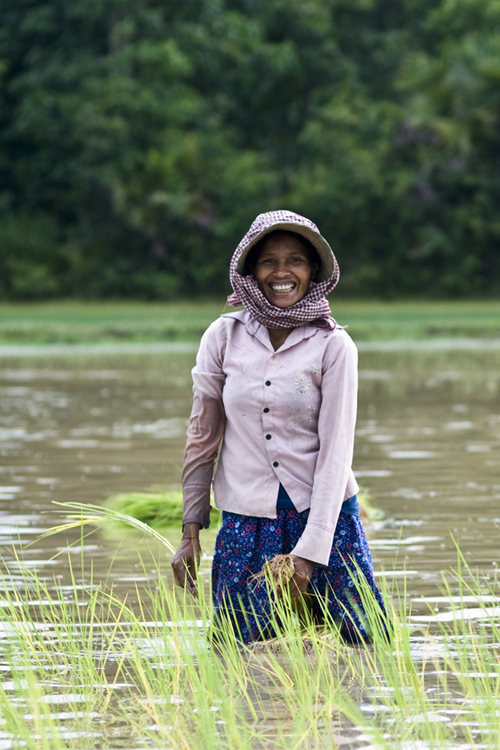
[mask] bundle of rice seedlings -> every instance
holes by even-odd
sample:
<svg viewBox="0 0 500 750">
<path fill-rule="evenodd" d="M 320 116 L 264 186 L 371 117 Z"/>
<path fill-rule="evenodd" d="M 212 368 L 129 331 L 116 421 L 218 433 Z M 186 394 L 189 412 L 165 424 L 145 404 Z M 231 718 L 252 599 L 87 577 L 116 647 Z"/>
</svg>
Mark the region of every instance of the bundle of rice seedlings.
<svg viewBox="0 0 500 750">
<path fill-rule="evenodd" d="M 276 593 L 286 589 L 295 572 L 294 555 L 290 554 L 279 554 L 266 561 L 259 573 L 252 577 L 252 580 L 258 580 L 264 577 Z"/>
<path fill-rule="evenodd" d="M 275 595 L 279 597 L 287 605 L 289 605 L 301 624 L 306 625 L 310 624 L 313 617 L 313 606 L 314 596 L 308 592 L 304 592 L 292 599 L 289 593 L 289 584 L 295 573 L 294 556 L 290 553 L 286 554 L 279 554 L 268 560 L 264 564 L 260 572 L 256 574 L 250 579 L 250 583 L 261 580 L 264 578 Z"/>
<path fill-rule="evenodd" d="M 181 489 L 165 490 L 158 488 L 153 488 L 147 491 L 120 494 L 108 498 L 105 503 L 106 507 L 115 512 L 135 518 L 153 528 L 179 527 L 182 522 L 182 493 Z M 211 518 L 216 524 L 220 518 L 220 511 L 212 506 L 211 513 Z M 124 523 L 117 519 L 117 523 Z"/>
</svg>

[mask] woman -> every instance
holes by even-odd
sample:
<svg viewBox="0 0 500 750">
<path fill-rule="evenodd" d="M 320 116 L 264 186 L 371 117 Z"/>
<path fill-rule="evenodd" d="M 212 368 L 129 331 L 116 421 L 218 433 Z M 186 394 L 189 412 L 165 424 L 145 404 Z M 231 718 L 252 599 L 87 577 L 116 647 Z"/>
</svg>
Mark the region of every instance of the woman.
<svg viewBox="0 0 500 750">
<path fill-rule="evenodd" d="M 223 524 L 216 541 L 212 575 L 215 611 L 228 613 L 239 638 L 246 643 L 272 635 L 268 623 L 272 603 L 265 586 L 249 582 L 275 554 L 293 553 L 295 572 L 289 588 L 293 598 L 308 590 L 325 601 L 330 614 L 350 641 L 367 635 L 358 616 L 361 604 L 353 579 L 360 569 L 383 609 L 382 600 L 374 581 L 371 557 L 359 515 L 356 480 L 351 469 L 357 401 L 357 349 L 348 335 L 332 318 L 326 296 L 336 285 L 340 273 L 333 251 L 311 221 L 290 211 L 274 211 L 259 215 L 235 251 L 229 268 L 233 293 L 228 299 L 230 306 L 245 306 L 243 311 L 223 315 L 204 333 L 193 372 L 194 397 L 183 470 L 183 538 L 172 563 L 177 584 L 196 592 L 196 570 L 200 554 L 199 529 L 209 527 L 210 495 L 214 466 L 221 440 L 222 446 L 213 482 L 216 507 L 223 510 Z"/>
</svg>

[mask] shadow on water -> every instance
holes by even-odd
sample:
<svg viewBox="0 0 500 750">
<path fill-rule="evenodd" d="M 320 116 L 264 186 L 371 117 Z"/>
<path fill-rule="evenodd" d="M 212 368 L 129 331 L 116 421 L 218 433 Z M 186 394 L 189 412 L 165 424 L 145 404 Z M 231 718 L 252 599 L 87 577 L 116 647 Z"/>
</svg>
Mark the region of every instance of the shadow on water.
<svg viewBox="0 0 500 750">
<path fill-rule="evenodd" d="M 6 579 L 15 592 L 30 571 L 52 591 L 89 590 L 103 580 L 132 609 L 139 607 L 135 589 L 156 585 L 158 564 L 166 580 L 171 583 L 167 554 L 132 532 L 99 530 L 86 537 L 77 532 L 40 540 L 39 535 L 59 520 L 51 501 L 99 502 L 114 494 L 143 490 L 153 485 L 178 486 L 187 424 L 191 403 L 190 368 L 195 357 L 192 351 L 119 355 L 8 359 L 0 374 L 0 539 Z M 371 494 L 371 503 L 385 512 L 385 519 L 374 523 L 369 533 L 376 572 L 389 583 L 405 581 L 411 623 L 431 625 L 455 617 L 458 601 L 462 619 L 476 621 L 500 615 L 500 600 L 491 594 L 481 602 L 474 594 L 466 598 L 449 570 L 456 566 L 456 541 L 469 565 L 488 582 L 496 576 L 500 514 L 500 351 L 454 351 L 361 351 L 359 411 L 354 466 L 360 485 Z M 215 529 L 204 533 L 202 575 L 208 582 Z M 429 659 L 429 639 L 416 633 L 412 643 L 415 661 Z M 151 631 L 137 646 L 153 656 L 158 647 L 151 620 Z M 279 724 L 281 708 L 272 698 L 269 721 Z M 101 635 L 96 631 L 92 647 L 98 652 Z M 179 540 L 179 529 L 167 534 L 174 544 Z M 36 622 L 36 597 L 30 604 Z M 449 592 L 443 592 L 443 580 L 449 580 Z M 4 628 L 0 639 L 10 637 Z"/>
</svg>

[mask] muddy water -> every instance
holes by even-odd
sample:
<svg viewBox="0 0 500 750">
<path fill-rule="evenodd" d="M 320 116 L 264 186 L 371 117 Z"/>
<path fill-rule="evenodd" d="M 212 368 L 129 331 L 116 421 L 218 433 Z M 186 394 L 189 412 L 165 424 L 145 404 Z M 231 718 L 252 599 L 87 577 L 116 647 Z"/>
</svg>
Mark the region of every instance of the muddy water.
<svg viewBox="0 0 500 750">
<path fill-rule="evenodd" d="M 62 520 L 53 503 L 69 501 L 99 503 L 111 495 L 146 488 L 159 483 L 166 485 L 178 483 L 191 393 L 189 378 L 192 354 L 164 358 L 86 359 L 7 362 L 0 375 L 0 541 L 3 556 L 14 572 L 19 565 L 36 570 L 40 578 L 51 581 L 56 569 L 59 583 L 71 583 L 69 570 L 57 553 L 66 558 L 66 548 L 70 543 L 73 566 L 79 567 L 82 550 L 89 565 L 91 559 L 97 578 L 112 578 L 119 589 L 128 590 L 130 582 L 148 578 L 136 553 L 131 560 L 130 547 L 147 558 L 148 546 L 140 536 L 126 533 L 112 536 L 98 532 L 85 538 L 83 546 L 78 532 L 39 539 L 40 533 Z M 14 559 L 14 546 L 18 556 L 22 547 L 21 563 Z"/>
<path fill-rule="evenodd" d="M 355 466 L 360 482 L 370 490 L 374 503 L 386 512 L 387 518 L 372 534 L 372 550 L 378 564 L 389 569 L 407 569 L 409 593 L 415 598 L 434 595 L 444 572 L 457 563 L 455 539 L 471 566 L 483 570 L 486 575 L 493 574 L 499 560 L 498 539 L 500 514 L 500 355 L 453 352 L 447 354 L 365 355 L 361 361 L 361 393 Z"/>
<path fill-rule="evenodd" d="M 191 402 L 190 368 L 194 357 L 193 351 L 156 354 L 84 356 L 0 360 L 0 545 L 9 584 L 14 590 L 31 570 L 49 587 L 73 593 L 68 554 L 78 587 L 89 589 L 90 561 L 93 567 L 93 581 L 111 581 L 118 596 L 134 606 L 134 585 L 147 586 L 156 578 L 149 555 L 163 560 L 165 576 L 170 576 L 168 556 L 157 547 L 151 549 L 137 533 L 97 531 L 82 540 L 77 531 L 41 539 L 39 534 L 59 521 L 53 502 L 99 503 L 111 495 L 155 486 L 178 486 L 186 428 Z M 447 617 L 455 603 L 441 594 L 442 575 L 450 579 L 452 592 L 458 588 L 449 571 L 456 563 L 455 538 L 471 566 L 491 579 L 497 568 L 500 515 L 500 351 L 397 351 L 361 351 L 359 413 L 354 467 L 362 488 L 370 494 L 372 504 L 384 512 L 384 518 L 368 528 L 376 572 L 390 582 L 405 579 L 415 624 Z M 203 570 L 207 579 L 215 531 L 205 532 Z M 475 600 L 464 609 L 463 617 L 483 618 Z M 421 639 L 414 637 L 414 660 L 422 659 Z M 169 535 L 175 544 L 180 534 L 174 530 Z M 497 599 L 488 605 L 498 609 Z"/>
<path fill-rule="evenodd" d="M 443 572 L 456 564 L 455 538 L 469 562 L 491 576 L 497 564 L 500 512 L 500 352 L 386 352 L 360 352 L 360 400 L 354 468 L 361 486 L 370 493 L 372 504 L 385 512 L 385 518 L 369 529 L 375 568 L 388 578 L 406 576 L 415 615 L 428 613 L 428 606 L 417 601 L 422 597 L 436 597 Z M 59 520 L 52 501 L 100 502 L 112 494 L 145 489 L 153 485 L 178 486 L 191 394 L 190 373 L 194 352 L 157 355 L 78 357 L 62 359 L 4 360 L 0 376 L 0 540 L 2 554 L 14 574 L 19 565 L 36 570 L 40 576 L 52 579 L 55 567 L 61 584 L 68 574 L 62 561 L 51 557 L 72 541 L 76 561 L 82 548 L 77 534 L 40 540 L 39 534 Z M 132 545 L 144 554 L 146 546 L 139 536 L 124 533 L 122 538 L 97 532 L 84 540 L 84 551 L 93 561 L 94 577 L 112 577 L 119 589 L 127 590 L 131 581 L 148 574 L 130 552 Z M 205 533 L 206 571 L 214 532 Z M 29 542 L 19 562 L 14 555 Z M 172 541 L 177 542 L 178 532 L 171 532 Z"/>
</svg>

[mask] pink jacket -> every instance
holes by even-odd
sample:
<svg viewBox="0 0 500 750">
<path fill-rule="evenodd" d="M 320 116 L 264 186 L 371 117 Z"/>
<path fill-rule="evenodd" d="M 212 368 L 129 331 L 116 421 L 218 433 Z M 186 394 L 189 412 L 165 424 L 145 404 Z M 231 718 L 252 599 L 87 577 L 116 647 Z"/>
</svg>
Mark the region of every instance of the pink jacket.
<svg viewBox="0 0 500 750">
<path fill-rule="evenodd" d="M 343 328 L 330 331 L 308 324 L 294 329 L 280 348 L 274 351 L 266 328 L 245 311 L 223 315 L 210 326 L 202 338 L 195 366 L 192 371 L 194 396 L 183 469 L 184 523 L 196 522 L 209 527 L 210 490 L 219 444 L 223 441 L 213 483 L 216 506 L 222 510 L 259 517 L 275 518 L 279 482 L 283 484 L 298 511 L 310 510 L 306 528 L 292 552 L 319 565 L 327 565 L 342 501 L 357 493 L 358 487 L 351 468 L 357 403 L 357 349 Z"/>
</svg>

